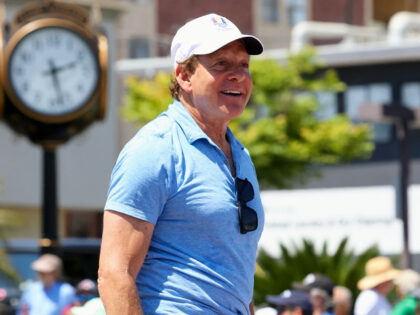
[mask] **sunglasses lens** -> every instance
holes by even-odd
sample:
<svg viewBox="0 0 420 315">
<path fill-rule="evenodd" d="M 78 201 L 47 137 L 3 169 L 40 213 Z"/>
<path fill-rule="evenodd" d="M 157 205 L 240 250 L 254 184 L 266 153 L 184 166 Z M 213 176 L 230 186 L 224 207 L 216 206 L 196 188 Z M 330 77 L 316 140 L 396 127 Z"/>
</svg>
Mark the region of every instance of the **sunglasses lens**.
<svg viewBox="0 0 420 315">
<path fill-rule="evenodd" d="M 282 312 L 286 311 L 286 307 L 284 306 L 277 306 L 277 312 L 280 313 L 284 313 Z"/>
<path fill-rule="evenodd" d="M 258 218 L 256 213 L 255 210 L 254 210 L 250 208 L 245 205 L 239 205 L 240 229 L 242 234 L 244 234 L 248 232 L 256 230 L 258 225 Z"/>
<path fill-rule="evenodd" d="M 238 194 L 239 199 L 243 202 L 247 202 L 253 199 L 254 197 L 254 191 L 251 183 L 247 180 L 243 180 L 237 177 L 235 182 Z"/>
</svg>

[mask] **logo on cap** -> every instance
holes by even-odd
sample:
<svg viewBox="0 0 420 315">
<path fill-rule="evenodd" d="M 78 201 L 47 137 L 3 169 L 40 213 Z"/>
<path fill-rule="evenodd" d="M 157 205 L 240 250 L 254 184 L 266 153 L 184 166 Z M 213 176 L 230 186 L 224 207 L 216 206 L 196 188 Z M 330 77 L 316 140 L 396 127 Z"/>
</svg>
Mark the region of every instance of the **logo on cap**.
<svg viewBox="0 0 420 315">
<path fill-rule="evenodd" d="M 227 22 L 223 17 L 219 16 L 213 16 L 212 15 L 211 20 L 213 23 L 213 25 L 222 28 L 227 28 L 229 26 Z"/>
</svg>

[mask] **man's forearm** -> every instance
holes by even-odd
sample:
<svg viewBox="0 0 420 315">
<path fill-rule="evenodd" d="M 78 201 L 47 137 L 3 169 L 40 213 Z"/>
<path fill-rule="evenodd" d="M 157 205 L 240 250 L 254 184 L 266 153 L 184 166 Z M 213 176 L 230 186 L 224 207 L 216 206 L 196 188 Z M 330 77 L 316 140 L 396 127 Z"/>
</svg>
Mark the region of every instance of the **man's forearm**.
<svg viewBox="0 0 420 315">
<path fill-rule="evenodd" d="M 105 277 L 98 277 L 98 285 L 100 296 L 104 304 L 107 315 L 143 315 L 142 309 L 137 289 L 132 278 L 125 276 L 127 277 L 120 277 L 116 279 L 108 279 Z"/>
</svg>

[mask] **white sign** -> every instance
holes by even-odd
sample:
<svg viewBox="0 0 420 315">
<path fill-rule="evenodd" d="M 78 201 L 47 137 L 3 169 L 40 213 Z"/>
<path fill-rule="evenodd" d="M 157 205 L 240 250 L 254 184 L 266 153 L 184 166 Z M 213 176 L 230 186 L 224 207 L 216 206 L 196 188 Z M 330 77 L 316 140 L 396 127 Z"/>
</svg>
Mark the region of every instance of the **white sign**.
<svg viewBox="0 0 420 315">
<path fill-rule="evenodd" d="M 318 249 L 327 241 L 329 251 L 334 252 L 344 236 L 349 238 L 349 248 L 358 253 L 373 245 L 378 245 L 381 254 L 401 254 L 403 246 L 402 221 L 396 218 L 396 194 L 393 186 L 376 186 L 370 187 L 319 189 L 293 190 L 261 191 L 261 196 L 265 212 L 265 226 L 259 245 L 274 256 L 278 256 L 280 252 L 279 247 L 280 243 L 290 248 L 294 244 L 300 249 L 303 238 L 311 240 Z M 412 253 L 420 253 L 420 185 L 412 185 L 409 190 L 409 213 L 410 249 Z"/>
</svg>

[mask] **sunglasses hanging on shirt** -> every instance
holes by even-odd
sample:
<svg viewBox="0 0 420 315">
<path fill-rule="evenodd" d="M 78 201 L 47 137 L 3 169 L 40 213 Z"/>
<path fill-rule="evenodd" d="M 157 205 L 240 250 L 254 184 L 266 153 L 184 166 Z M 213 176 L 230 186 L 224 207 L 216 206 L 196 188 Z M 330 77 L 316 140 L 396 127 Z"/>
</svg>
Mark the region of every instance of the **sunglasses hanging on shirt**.
<svg viewBox="0 0 420 315">
<path fill-rule="evenodd" d="M 256 230 L 258 226 L 258 218 L 257 214 L 255 210 L 247 206 L 246 203 L 250 201 L 254 198 L 254 190 L 252 184 L 246 179 L 241 179 L 237 177 L 235 179 L 235 184 L 237 192 L 237 197 L 239 206 L 238 207 L 239 218 L 240 228 L 240 233 L 243 234 Z"/>
</svg>

